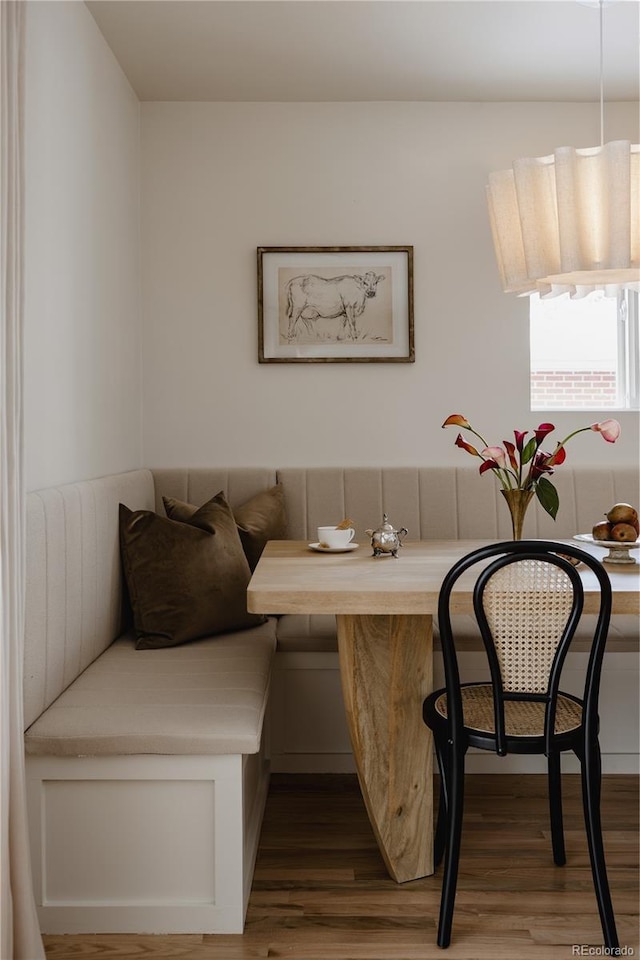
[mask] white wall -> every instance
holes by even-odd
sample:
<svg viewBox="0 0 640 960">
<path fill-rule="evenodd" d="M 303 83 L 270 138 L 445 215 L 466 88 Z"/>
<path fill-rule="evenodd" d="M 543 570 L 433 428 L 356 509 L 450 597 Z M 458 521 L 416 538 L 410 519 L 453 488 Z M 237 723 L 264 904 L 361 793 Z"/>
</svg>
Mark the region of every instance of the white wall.
<svg viewBox="0 0 640 960">
<path fill-rule="evenodd" d="M 600 130 L 597 104 L 379 103 L 145 104 L 141 107 L 83 3 L 28 2 L 26 252 L 26 460 L 28 489 L 147 465 L 446 463 L 472 465 L 439 424 L 452 411 L 463 412 L 495 441 L 539 422 L 528 406 L 528 302 L 500 292 L 483 194 L 487 173 L 522 155 L 540 155 L 563 143 L 594 144 Z M 256 246 L 275 245 L 413 244 L 415 252 L 416 364 L 257 364 Z M 573 463 L 638 463 L 638 416 L 622 413 L 623 437 L 614 448 L 589 433 L 572 441 Z M 638 138 L 637 104 L 606 105 L 607 138 Z M 559 436 L 596 417 L 562 412 L 555 417 Z M 142 110 L 142 237 L 139 232 L 139 114 Z M 143 330 L 138 329 L 139 253 L 143 254 Z M 141 353 L 144 357 L 144 393 L 141 384 Z"/>
<path fill-rule="evenodd" d="M 28 2 L 27 9 L 26 110 L 25 418 L 27 487 L 31 489 L 134 468 L 141 464 L 141 421 L 139 283 L 139 103 L 83 2 Z"/>
<path fill-rule="evenodd" d="M 344 465 L 446 463 L 473 466 L 467 455 L 453 447 L 455 432 L 439 430 L 449 412 L 462 412 L 495 442 L 548 417 L 528 410 L 528 301 L 500 292 L 483 191 L 488 173 L 521 156 L 540 156 L 563 144 L 592 146 L 600 140 L 597 104 L 515 103 L 146 103 L 142 104 L 142 223 L 144 390 L 143 459 L 148 466 L 201 465 Z M 414 246 L 416 364 L 257 364 L 256 246 L 347 244 L 410 244 Z M 569 452 L 573 464 L 638 463 L 638 416 L 622 413 L 623 436 L 614 448 L 590 432 L 573 440 Z M 610 104 L 606 111 L 606 139 L 638 137 L 637 104 Z M 559 437 L 598 418 L 597 414 L 554 413 Z"/>
</svg>

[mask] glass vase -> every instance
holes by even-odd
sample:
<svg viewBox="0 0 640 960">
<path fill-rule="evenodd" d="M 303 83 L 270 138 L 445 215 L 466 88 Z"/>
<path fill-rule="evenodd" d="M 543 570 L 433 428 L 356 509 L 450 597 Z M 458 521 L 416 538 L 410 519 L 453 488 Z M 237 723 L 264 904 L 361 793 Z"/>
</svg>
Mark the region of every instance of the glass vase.
<svg viewBox="0 0 640 960">
<path fill-rule="evenodd" d="M 518 540 L 522 539 L 522 530 L 527 508 L 534 494 L 533 490 L 510 489 L 512 490 L 500 490 L 506 501 L 510 511 L 512 525 L 513 539 Z"/>
</svg>

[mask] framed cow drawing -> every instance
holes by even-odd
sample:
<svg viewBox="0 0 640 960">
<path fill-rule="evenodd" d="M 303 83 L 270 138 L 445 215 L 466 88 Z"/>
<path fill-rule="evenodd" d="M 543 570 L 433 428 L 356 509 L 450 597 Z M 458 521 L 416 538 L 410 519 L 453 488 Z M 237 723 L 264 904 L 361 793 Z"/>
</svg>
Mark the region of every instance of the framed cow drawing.
<svg viewBox="0 0 640 960">
<path fill-rule="evenodd" d="M 348 246 L 344 247 L 261 247 L 257 249 L 258 291 L 259 362 L 414 362 L 413 279 L 413 246 Z"/>
</svg>

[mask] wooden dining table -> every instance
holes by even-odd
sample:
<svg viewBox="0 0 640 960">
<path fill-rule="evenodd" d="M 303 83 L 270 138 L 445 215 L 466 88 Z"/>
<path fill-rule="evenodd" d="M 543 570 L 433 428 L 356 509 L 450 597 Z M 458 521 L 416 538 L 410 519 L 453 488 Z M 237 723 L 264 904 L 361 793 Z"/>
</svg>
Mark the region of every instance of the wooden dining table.
<svg viewBox="0 0 640 960">
<path fill-rule="evenodd" d="M 266 614 L 335 614 L 336 618 L 342 690 L 356 768 L 365 805 L 388 872 L 399 883 L 433 874 L 433 755 L 431 735 L 422 719 L 422 703 L 433 687 L 432 620 L 437 611 L 439 589 L 447 571 L 461 557 L 489 541 L 437 540 L 405 542 L 398 557 L 373 557 L 371 547 L 363 545 L 345 553 L 318 553 L 303 541 L 269 541 L 254 572 L 246 594 L 249 611 Z M 613 586 L 613 613 L 637 613 L 640 603 L 639 565 L 606 566 Z M 477 573 L 463 574 L 452 594 L 451 613 L 472 613 L 472 593 Z M 596 577 L 584 567 L 580 571 L 585 593 L 585 613 L 596 613 L 599 595 Z M 607 550 L 582 543 L 578 546 L 601 559 Z"/>
</svg>

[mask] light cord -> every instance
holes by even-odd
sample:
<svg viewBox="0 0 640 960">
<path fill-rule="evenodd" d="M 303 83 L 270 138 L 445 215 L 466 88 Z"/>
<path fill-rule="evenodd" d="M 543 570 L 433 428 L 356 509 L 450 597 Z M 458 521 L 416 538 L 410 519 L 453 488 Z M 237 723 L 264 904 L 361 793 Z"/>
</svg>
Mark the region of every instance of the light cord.
<svg viewBox="0 0 640 960">
<path fill-rule="evenodd" d="M 604 71 L 603 67 L 604 55 L 603 37 L 604 13 L 604 0 L 599 0 L 599 48 L 600 70 L 600 146 L 604 147 Z"/>
</svg>

